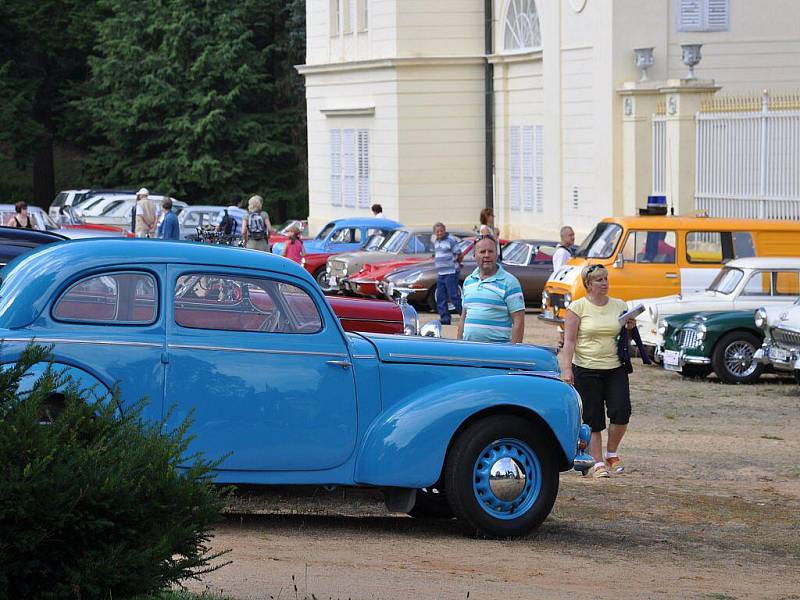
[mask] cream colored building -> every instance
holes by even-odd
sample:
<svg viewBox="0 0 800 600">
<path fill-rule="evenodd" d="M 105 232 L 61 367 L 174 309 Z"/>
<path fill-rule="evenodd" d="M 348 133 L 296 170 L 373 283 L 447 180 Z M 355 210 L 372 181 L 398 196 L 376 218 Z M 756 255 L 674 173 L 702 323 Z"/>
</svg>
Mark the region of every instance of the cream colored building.
<svg viewBox="0 0 800 600">
<path fill-rule="evenodd" d="M 381 203 L 384 215 L 410 225 L 425 225 L 441 220 L 454 227 L 475 226 L 481 208 L 492 204 L 505 237 L 551 237 L 566 223 L 585 233 L 600 217 L 633 213 L 654 190 L 664 192 L 677 213 L 695 209 L 696 114 L 707 95 L 795 90 L 800 87 L 800 3 L 796 0 L 448 0 L 307 0 L 307 64 L 297 67 L 306 80 L 308 123 L 310 224 L 313 231 L 330 218 L 368 214 L 371 203 Z M 697 79 L 687 80 L 680 44 L 701 42 L 703 58 L 696 68 Z M 654 63 L 646 73 L 650 81 L 639 83 L 633 49 L 653 46 Z M 655 158 L 653 114 L 664 112 L 666 158 Z M 486 11 L 491 15 L 491 36 L 487 36 Z M 657 178 L 664 177 L 663 190 L 656 190 Z"/>
</svg>

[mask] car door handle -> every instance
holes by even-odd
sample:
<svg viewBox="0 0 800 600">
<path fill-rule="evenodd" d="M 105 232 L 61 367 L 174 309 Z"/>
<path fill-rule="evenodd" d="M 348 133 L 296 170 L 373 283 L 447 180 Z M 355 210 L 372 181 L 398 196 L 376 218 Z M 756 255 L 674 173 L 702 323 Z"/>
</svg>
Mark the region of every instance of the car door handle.
<svg viewBox="0 0 800 600">
<path fill-rule="evenodd" d="M 352 363 L 346 360 L 329 360 L 331 361 L 327 361 L 327 364 L 334 366 L 338 366 L 344 369 L 349 369 L 352 365 Z"/>
<path fill-rule="evenodd" d="M 666 273 L 665 276 L 665 278 L 673 279 L 677 279 L 678 278 L 678 274 L 676 273 Z"/>
</svg>

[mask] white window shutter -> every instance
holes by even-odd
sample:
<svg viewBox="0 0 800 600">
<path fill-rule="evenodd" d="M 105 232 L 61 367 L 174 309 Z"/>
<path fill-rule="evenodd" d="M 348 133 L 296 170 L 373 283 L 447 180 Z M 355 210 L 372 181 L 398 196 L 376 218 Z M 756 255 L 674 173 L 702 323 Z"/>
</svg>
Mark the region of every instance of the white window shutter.
<svg viewBox="0 0 800 600">
<path fill-rule="evenodd" d="M 522 130 L 522 173 L 523 177 L 522 194 L 524 210 L 530 211 L 533 210 L 534 198 L 534 158 L 533 154 L 534 142 L 533 138 L 535 129 L 531 126 L 524 126 Z"/>
<path fill-rule="evenodd" d="M 727 31 L 729 28 L 729 12 L 730 0 L 707 0 L 707 31 Z"/>
<path fill-rule="evenodd" d="M 345 207 L 355 207 L 356 203 L 356 138 L 354 129 L 345 129 L 343 132 L 342 144 L 343 166 L 343 201 Z"/>
<path fill-rule="evenodd" d="M 521 181 L 521 158 L 520 127 L 515 126 L 510 128 L 509 135 L 509 142 L 510 146 L 509 151 L 509 202 L 511 210 L 520 210 Z"/>
<path fill-rule="evenodd" d="M 345 33 L 357 32 L 358 26 L 357 28 L 358 15 L 357 4 L 357 0 L 348 0 L 348 16 L 347 14 L 348 22 L 347 26 L 345 29 Z"/>
<path fill-rule="evenodd" d="M 369 169 L 369 131 L 361 128 L 358 132 L 358 206 L 362 208 L 369 207 L 371 203 L 370 194 Z"/>
<path fill-rule="evenodd" d="M 678 31 L 700 31 L 704 29 L 705 0 L 679 0 Z"/>
<path fill-rule="evenodd" d="M 541 213 L 544 211 L 544 194 L 543 177 L 544 173 L 543 162 L 544 149 L 543 126 L 538 124 L 535 128 L 534 159 L 534 176 L 535 198 L 535 211 Z"/>
<path fill-rule="evenodd" d="M 333 128 L 330 132 L 330 201 L 333 206 L 342 206 L 342 172 L 341 149 L 341 130 Z"/>
</svg>

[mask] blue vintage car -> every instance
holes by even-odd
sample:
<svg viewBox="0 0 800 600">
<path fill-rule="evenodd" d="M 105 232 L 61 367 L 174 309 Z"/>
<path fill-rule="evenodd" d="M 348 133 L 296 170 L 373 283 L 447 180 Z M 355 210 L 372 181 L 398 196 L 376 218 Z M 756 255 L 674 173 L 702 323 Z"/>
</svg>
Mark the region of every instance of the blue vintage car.
<svg viewBox="0 0 800 600">
<path fill-rule="evenodd" d="M 401 227 L 401 223 L 388 219 L 369 217 L 360 217 L 358 218 L 346 218 L 336 219 L 327 223 L 313 240 L 304 241 L 304 247 L 306 254 L 323 253 L 337 253 L 355 251 L 364 247 L 369 239 L 376 233 L 387 234 Z M 271 252 L 277 254 L 282 254 L 284 242 L 275 243 Z"/>
<path fill-rule="evenodd" d="M 218 483 L 368 486 L 384 489 L 390 510 L 421 514 L 451 511 L 474 531 L 493 536 L 524 535 L 548 516 L 557 493 L 560 471 L 589 468 L 592 459 L 577 449 L 588 441 L 588 428 L 581 425 L 581 400 L 573 388 L 559 380 L 556 356 L 548 349 L 525 345 L 494 345 L 427 338 L 346 333 L 313 278 L 296 263 L 268 253 L 215 246 L 151 240 L 105 239 L 54 243 L 11 261 L 0 273 L 0 333 L 3 364 L 13 363 L 30 340 L 53 345 L 53 360 L 84 386 L 105 390 L 120 384 L 120 410 L 146 395 L 146 418 L 159 419 L 173 408 L 170 424 L 176 425 L 193 412 L 192 451 L 203 451 L 211 460 L 227 456 L 215 474 Z"/>
</svg>

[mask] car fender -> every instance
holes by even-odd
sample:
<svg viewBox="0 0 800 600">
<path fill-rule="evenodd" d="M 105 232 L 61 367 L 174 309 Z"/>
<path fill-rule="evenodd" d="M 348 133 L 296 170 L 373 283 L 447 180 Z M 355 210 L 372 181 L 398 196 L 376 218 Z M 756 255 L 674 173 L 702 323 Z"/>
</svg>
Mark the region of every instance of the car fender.
<svg viewBox="0 0 800 600">
<path fill-rule="evenodd" d="M 539 419 L 551 430 L 545 433 L 555 439 L 560 453 L 558 463 L 569 467 L 575 455 L 580 424 L 580 408 L 575 389 L 555 378 L 529 373 L 512 372 L 462 381 L 432 390 L 422 395 L 411 397 L 390 406 L 374 420 L 367 430 L 356 460 L 354 479 L 358 484 L 418 488 L 432 486 L 440 477 L 450 443 L 462 427 L 484 413 L 493 414 L 504 412 L 529 416 L 533 425 Z"/>
</svg>

